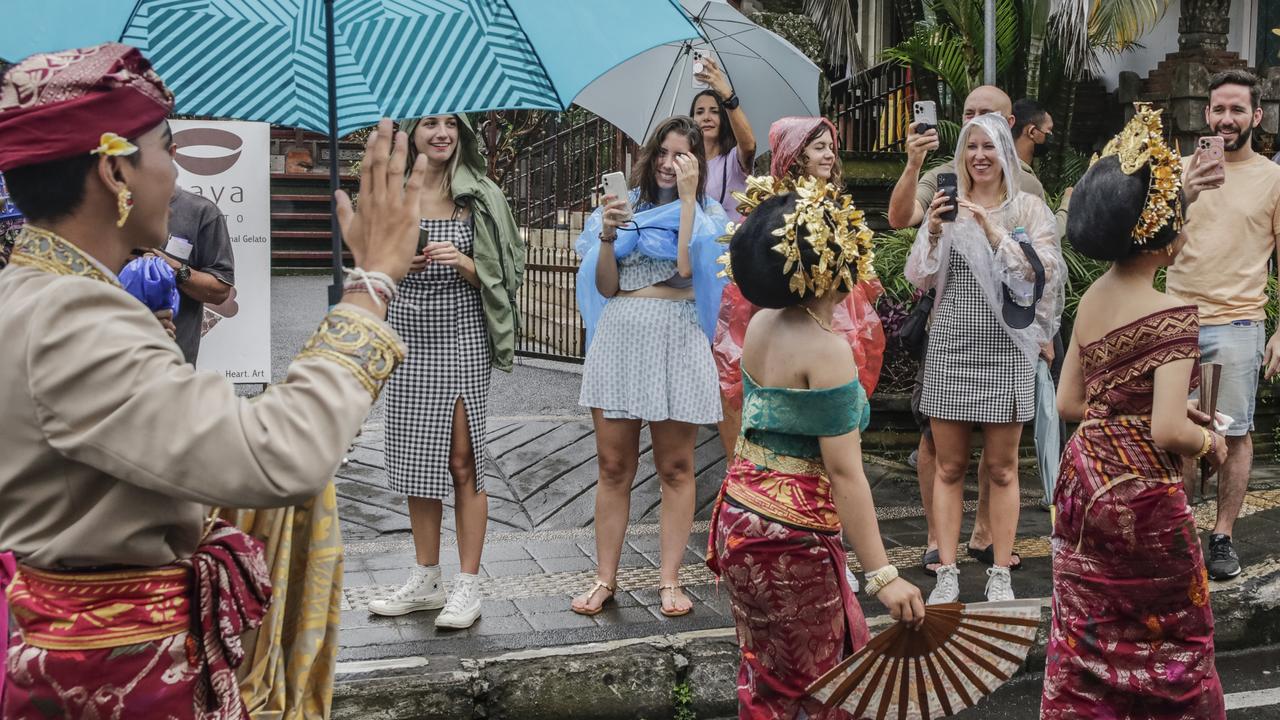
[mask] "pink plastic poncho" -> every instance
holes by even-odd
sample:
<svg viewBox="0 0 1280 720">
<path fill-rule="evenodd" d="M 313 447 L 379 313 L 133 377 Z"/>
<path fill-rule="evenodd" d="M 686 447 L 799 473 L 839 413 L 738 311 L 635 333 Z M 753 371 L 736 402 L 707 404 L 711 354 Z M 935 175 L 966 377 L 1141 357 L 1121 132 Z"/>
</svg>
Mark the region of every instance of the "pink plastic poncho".
<svg viewBox="0 0 1280 720">
<path fill-rule="evenodd" d="M 883 327 L 873 305 L 884 290 L 877 278 L 859 281 L 847 298 L 834 309 L 833 330 L 845 336 L 854 352 L 860 382 L 869 397 L 874 392 L 882 366 L 885 338 Z M 740 364 L 743 343 L 748 323 L 759 309 L 744 298 L 736 284 L 729 283 L 722 296 L 713 348 L 722 395 L 733 409 L 741 408 L 742 388 Z M 785 117 L 773 123 L 769 134 L 772 157 L 770 171 L 775 178 L 786 178 L 788 168 L 798 161 L 810 135 L 820 127 L 827 126 L 834 140 L 837 136 L 835 126 L 824 117 Z"/>
</svg>

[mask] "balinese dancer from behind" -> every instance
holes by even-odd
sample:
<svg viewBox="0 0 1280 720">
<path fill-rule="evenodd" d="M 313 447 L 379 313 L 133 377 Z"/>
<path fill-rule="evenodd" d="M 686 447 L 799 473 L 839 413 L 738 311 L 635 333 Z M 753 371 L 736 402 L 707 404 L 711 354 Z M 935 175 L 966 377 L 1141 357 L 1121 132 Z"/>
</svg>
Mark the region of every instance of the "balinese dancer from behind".
<svg viewBox="0 0 1280 720">
<path fill-rule="evenodd" d="M 771 149 L 770 177 L 755 178 L 752 182 L 779 192 L 789 189 L 801 178 L 811 178 L 832 184 L 841 190 L 844 186 L 835 126 L 824 117 L 784 117 L 771 124 L 769 136 Z M 741 427 L 742 385 L 740 362 L 743 341 L 749 321 L 759 308 L 747 301 L 737 286 L 729 285 L 724 291 L 718 316 L 713 346 L 725 418 L 718 426 L 727 456 L 731 456 Z M 868 277 L 860 279 L 857 285 L 835 309 L 833 329 L 844 336 L 853 350 L 858 369 L 859 380 L 869 397 L 877 384 L 882 363 L 885 341 L 884 330 L 873 306 L 883 289 L 873 271 Z M 746 203 L 737 210 L 749 212 L 752 205 Z M 735 202 L 744 197 L 742 193 L 734 193 Z"/>
<path fill-rule="evenodd" d="M 21 563 L 7 593 L 21 639 L 9 648 L 3 717 L 248 718 L 234 673 L 245 653 L 239 636 L 259 624 L 272 595 L 261 544 L 222 521 L 208 519 L 209 506 L 270 507 L 303 503 L 324 489 L 389 374 L 404 357 L 403 345 L 382 318 L 415 249 L 424 157 L 404 184 L 407 138 L 385 120 L 371 136 L 360 180 L 360 212 L 340 193 L 339 219 L 357 265 L 351 284 L 294 361 L 285 380 L 250 402 L 217 374 L 196 373 L 150 311 L 120 287 L 117 276 L 135 248 L 163 247 L 176 176 L 172 135 L 166 121 L 174 98 L 137 49 L 112 43 L 31 57 L 10 68 L 0 86 L 0 162 L 13 200 L 28 219 L 0 281 L 0 364 L 0 405 L 5 431 L 0 437 L 0 544 Z"/>
<path fill-rule="evenodd" d="M 1054 495 L 1052 620 L 1040 717 L 1051 720 L 1097 717 L 1154 720 L 1220 720 L 1225 717 L 1223 692 L 1214 661 L 1214 630 L 1206 568 L 1183 484 L 1183 458 L 1207 459 L 1214 469 L 1227 459 L 1225 437 L 1200 424 L 1209 418 L 1187 407 L 1186 396 L 1197 380 L 1199 323 L 1197 309 L 1153 288 L 1156 271 L 1174 262 L 1184 238 L 1180 232 L 1184 215 L 1181 160 L 1164 142 L 1159 111 L 1139 103 L 1137 113 L 1075 187 L 1067 224 L 1067 240 L 1083 255 L 1113 264 L 1082 296 L 1056 400 L 1063 419 L 1081 424 L 1067 445 Z M 1186 180 L 1194 187 L 1211 166 L 1191 169 Z"/>
<path fill-rule="evenodd" d="M 746 300 L 762 309 L 750 320 L 742 353 L 743 410 L 741 435 L 713 514 L 707 564 L 727 587 L 742 654 L 738 682 L 740 718 L 846 718 L 840 709 L 825 712 L 805 694 L 809 684 L 868 641 L 868 629 L 849 580 L 841 534 L 843 528 L 866 572 L 866 593 L 882 601 L 896 619 L 919 622 L 925 613 L 920 592 L 890 565 L 879 533 L 872 496 L 862 465 L 859 433 L 867 426 L 869 409 L 850 344 L 832 326 L 834 313 L 860 278 L 870 277 L 870 232 L 848 200 L 835 186 L 812 179 L 799 179 L 794 192 L 773 196 L 766 183 L 748 182 L 750 215 L 732 237 L 727 268 Z"/>
</svg>

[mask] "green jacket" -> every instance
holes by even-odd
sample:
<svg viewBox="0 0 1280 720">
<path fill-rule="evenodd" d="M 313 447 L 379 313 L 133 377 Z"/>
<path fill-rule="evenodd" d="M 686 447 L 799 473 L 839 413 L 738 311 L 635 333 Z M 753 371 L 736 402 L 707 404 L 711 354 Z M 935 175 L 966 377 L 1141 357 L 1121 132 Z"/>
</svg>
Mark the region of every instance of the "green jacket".
<svg viewBox="0 0 1280 720">
<path fill-rule="evenodd" d="M 487 163 L 480 150 L 478 138 L 468 118 L 458 114 L 459 158 L 451 183 L 454 200 L 467 205 L 471 212 L 475 238 L 473 259 L 478 276 L 493 365 L 508 373 L 512 368 L 520 325 L 517 294 L 523 280 L 525 261 L 525 247 L 515 220 L 503 192 L 487 175 Z M 418 120 L 412 120 L 400 124 L 412 139 Z"/>
</svg>

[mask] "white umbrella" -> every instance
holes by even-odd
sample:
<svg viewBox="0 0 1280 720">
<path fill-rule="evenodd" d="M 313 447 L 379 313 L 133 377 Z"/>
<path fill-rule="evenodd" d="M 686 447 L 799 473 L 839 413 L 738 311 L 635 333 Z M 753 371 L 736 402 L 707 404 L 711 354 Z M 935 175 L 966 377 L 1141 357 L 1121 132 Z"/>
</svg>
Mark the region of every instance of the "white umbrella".
<svg viewBox="0 0 1280 720">
<path fill-rule="evenodd" d="M 702 89 L 693 87 L 693 52 L 700 52 L 716 59 L 739 98 L 756 137 L 758 153 L 768 149 L 768 130 L 773 121 L 787 115 L 820 115 L 818 99 L 819 69 L 803 53 L 779 36 L 753 23 L 722 0 L 679 0 L 703 35 L 701 39 L 667 43 L 635 56 L 596 79 L 574 99 L 574 103 L 605 119 L 642 144 L 655 126 L 670 116 L 687 114 L 694 96 Z"/>
</svg>

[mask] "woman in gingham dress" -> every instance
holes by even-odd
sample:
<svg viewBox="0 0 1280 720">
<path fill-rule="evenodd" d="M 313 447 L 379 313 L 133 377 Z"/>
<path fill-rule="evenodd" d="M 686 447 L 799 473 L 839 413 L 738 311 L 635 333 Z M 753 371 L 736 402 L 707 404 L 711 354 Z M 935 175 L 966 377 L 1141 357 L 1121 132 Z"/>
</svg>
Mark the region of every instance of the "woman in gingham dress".
<svg viewBox="0 0 1280 720">
<path fill-rule="evenodd" d="M 511 256 L 520 244 L 506 203 L 484 174 L 484 163 L 474 134 L 466 121 L 451 115 L 429 117 L 413 124 L 411 136 L 415 150 L 427 156 L 428 172 L 421 207 L 419 253 L 388 311 L 388 320 L 410 348 L 406 360 L 390 378 L 386 390 L 386 454 L 391 490 L 406 494 L 418 561 L 405 584 L 390 595 L 370 602 L 370 611 L 386 616 L 444 607 L 435 620 L 436 627 L 465 628 L 479 616 L 478 574 L 487 520 L 487 499 L 483 484 L 487 405 L 494 355 L 494 325 L 482 291 L 511 281 L 491 277 L 486 258 Z M 440 531 L 444 498 L 454 498 L 460 570 L 446 601 L 439 565 Z M 479 188 L 474 194 L 463 195 L 464 188 Z M 515 288 L 505 288 L 510 299 Z"/>
<path fill-rule="evenodd" d="M 578 247 L 584 258 L 578 286 L 579 306 L 587 326 L 589 343 L 579 403 L 592 410 L 599 466 L 595 518 L 598 570 L 595 585 L 571 601 L 574 612 L 594 616 L 614 594 L 616 574 L 629 515 L 630 494 L 639 463 L 642 423 L 647 422 L 661 491 L 660 586 L 661 612 L 669 617 L 687 614 L 693 606 L 679 585 L 678 573 L 688 541 L 695 505 L 694 449 L 698 425 L 721 421 L 717 379 L 709 343 L 724 281 L 716 278 L 719 268 L 715 260 L 724 250 L 716 241 L 728 223 L 719 204 L 705 197 L 705 161 L 702 132 L 689 117 L 674 117 L 660 124 L 639 154 L 629 199 L 609 197 L 587 223 Z M 626 217 L 628 203 L 635 211 L 634 223 Z M 621 235 L 618 229 L 637 231 Z"/>
<path fill-rule="evenodd" d="M 1037 357 L 1055 334 L 1061 310 L 1065 274 L 1053 215 L 1041 199 L 1017 189 L 1018 165 L 1007 120 L 994 112 L 971 120 L 962 128 L 955 153 L 959 191 L 957 220 L 940 219 L 952 206 L 944 193 L 937 193 L 909 255 L 906 278 L 921 289 L 936 288 L 937 294 L 925 364 L 921 412 L 930 419 L 938 459 L 932 503 L 941 565 L 929 603 L 954 602 L 959 594 L 956 554 L 963 512 L 963 483 L 970 455 L 970 436 L 975 425 L 982 429 L 984 457 L 991 475 L 990 503 L 995 562 L 988 572 L 986 595 L 990 601 L 1014 599 L 1009 569 L 1020 504 L 1017 473 L 1018 449 L 1022 426 L 1034 413 L 1034 369 Z M 1034 295 L 1034 274 L 1030 262 L 1012 231 L 1024 227 L 1045 270 L 1045 287 L 1027 327 L 1010 327 L 1001 312 L 1007 291 L 1029 306 Z"/>
</svg>

